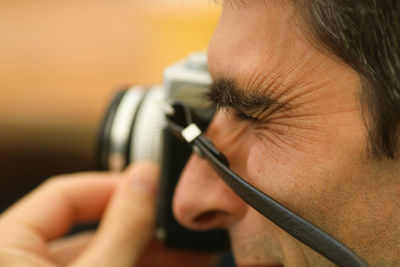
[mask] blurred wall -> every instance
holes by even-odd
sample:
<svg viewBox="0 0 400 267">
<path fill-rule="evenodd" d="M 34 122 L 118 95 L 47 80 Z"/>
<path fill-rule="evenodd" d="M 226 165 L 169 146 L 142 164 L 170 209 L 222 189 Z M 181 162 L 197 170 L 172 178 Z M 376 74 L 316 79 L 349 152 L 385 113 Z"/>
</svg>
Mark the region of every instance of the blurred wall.
<svg viewBox="0 0 400 267">
<path fill-rule="evenodd" d="M 60 0 L 2 0 L 0 4 L 0 165 L 1 172 L 0 209 L 3 209 L 22 195 L 48 177 L 60 173 L 80 171 L 93 169 L 96 132 L 104 111 L 115 89 L 119 86 L 129 84 L 152 84 L 162 82 L 162 70 L 172 62 L 182 58 L 192 51 L 205 49 L 217 21 L 219 11 L 217 6 L 208 0 Z"/>
</svg>

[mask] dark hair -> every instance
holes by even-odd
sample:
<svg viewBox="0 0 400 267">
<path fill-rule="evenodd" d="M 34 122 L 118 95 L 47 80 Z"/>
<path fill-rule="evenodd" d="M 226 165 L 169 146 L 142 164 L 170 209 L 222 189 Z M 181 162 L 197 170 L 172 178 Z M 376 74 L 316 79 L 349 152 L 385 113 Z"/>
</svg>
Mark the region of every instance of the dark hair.
<svg viewBox="0 0 400 267">
<path fill-rule="evenodd" d="M 383 156 L 394 159 L 398 156 L 397 146 L 400 117 L 400 1 L 396 0 L 307 0 L 299 1 L 293 0 L 296 5 L 301 5 L 302 13 L 302 18 L 317 45 L 340 58 L 359 73 L 362 85 L 360 96 L 362 103 L 364 120 L 368 131 L 369 139 L 368 150 L 373 157 L 378 158 Z"/>
</svg>

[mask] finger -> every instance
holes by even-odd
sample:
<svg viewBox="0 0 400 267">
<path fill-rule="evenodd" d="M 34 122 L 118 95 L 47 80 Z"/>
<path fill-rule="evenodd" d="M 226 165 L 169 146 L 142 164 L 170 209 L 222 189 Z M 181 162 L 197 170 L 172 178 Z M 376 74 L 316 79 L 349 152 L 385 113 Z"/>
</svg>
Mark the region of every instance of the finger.
<svg viewBox="0 0 400 267">
<path fill-rule="evenodd" d="M 46 251 L 46 241 L 64 235 L 74 223 L 78 222 L 93 221 L 100 218 L 105 208 L 106 204 L 117 184 L 117 177 L 122 176 L 118 174 L 89 173 L 91 174 L 83 174 L 66 176 L 59 178 L 51 179 L 25 197 L 0 217 L 0 244 L 4 244 L 13 245 L 20 248 L 31 249 L 36 252 L 43 253 Z"/>
<path fill-rule="evenodd" d="M 64 266 L 74 260 L 86 247 L 90 241 L 93 237 L 94 233 L 93 231 L 84 232 L 55 240 L 48 244 L 48 250 L 52 261 L 62 266 Z"/>
<path fill-rule="evenodd" d="M 152 163 L 136 163 L 131 169 L 126 172 L 126 178 L 118 186 L 102 221 L 98 231 L 87 249 L 79 259 L 75 262 L 74 266 L 132 266 L 144 248 L 152 237 L 155 214 L 156 194 L 158 190 L 158 168 L 156 164 Z"/>
</svg>

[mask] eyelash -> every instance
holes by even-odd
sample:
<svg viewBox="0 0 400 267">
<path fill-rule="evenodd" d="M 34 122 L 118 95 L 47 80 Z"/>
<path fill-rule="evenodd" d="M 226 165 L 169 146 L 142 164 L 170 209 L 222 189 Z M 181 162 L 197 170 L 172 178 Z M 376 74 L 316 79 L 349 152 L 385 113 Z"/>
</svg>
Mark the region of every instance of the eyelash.
<svg viewBox="0 0 400 267">
<path fill-rule="evenodd" d="M 218 110 L 224 109 L 227 114 L 231 112 L 233 113 L 233 117 L 237 120 L 240 121 L 248 122 L 252 124 L 256 123 L 260 123 L 261 121 L 259 118 L 255 117 L 253 117 L 241 111 L 231 107 L 224 107 L 220 105 L 216 104 L 217 111 Z M 210 100 L 214 102 L 215 104 L 215 100 L 213 99 L 208 95 L 205 96 L 211 99 Z"/>
<path fill-rule="evenodd" d="M 234 111 L 234 115 L 236 119 L 240 121 L 244 121 L 249 122 L 253 124 L 254 123 L 259 123 L 260 121 L 261 120 L 255 117 L 249 116 L 249 115 L 239 111 Z"/>
</svg>

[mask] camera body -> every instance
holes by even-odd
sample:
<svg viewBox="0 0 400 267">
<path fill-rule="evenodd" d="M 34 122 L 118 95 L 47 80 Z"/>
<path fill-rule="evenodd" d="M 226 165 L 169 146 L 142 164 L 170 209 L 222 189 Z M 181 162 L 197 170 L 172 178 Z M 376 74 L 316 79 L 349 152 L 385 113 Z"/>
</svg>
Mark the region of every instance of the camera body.
<svg viewBox="0 0 400 267">
<path fill-rule="evenodd" d="M 210 121 L 214 112 L 214 104 L 205 97 L 212 81 L 207 69 L 207 59 L 205 53 L 200 52 L 192 54 L 186 59 L 170 66 L 164 71 L 164 80 L 162 86 L 145 87 L 141 86 L 134 86 L 118 92 L 112 100 L 102 124 L 98 141 L 98 150 L 97 154 L 99 169 L 118 171 L 122 170 L 130 163 L 144 160 L 158 162 L 161 168 L 160 190 L 158 199 L 156 225 L 156 237 L 169 247 L 203 251 L 216 251 L 228 249 L 228 238 L 227 233 L 221 230 L 201 231 L 193 231 L 185 228 L 176 221 L 172 213 L 172 202 L 174 190 L 180 175 L 188 159 L 192 152 L 190 147 L 185 143 L 179 140 L 167 129 L 164 113 L 162 107 L 163 103 L 183 102 L 190 106 L 196 116 L 196 123 L 205 129 Z"/>
</svg>

